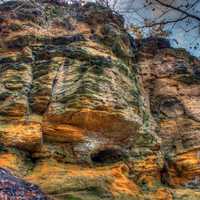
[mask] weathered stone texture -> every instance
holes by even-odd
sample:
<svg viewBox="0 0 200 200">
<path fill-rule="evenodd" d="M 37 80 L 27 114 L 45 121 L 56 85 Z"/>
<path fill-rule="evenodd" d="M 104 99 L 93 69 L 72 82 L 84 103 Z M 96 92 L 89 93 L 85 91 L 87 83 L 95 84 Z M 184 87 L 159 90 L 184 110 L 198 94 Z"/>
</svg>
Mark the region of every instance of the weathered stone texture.
<svg viewBox="0 0 200 200">
<path fill-rule="evenodd" d="M 1 17 L 0 22 L 0 142 L 0 167 L 10 170 L 13 174 L 39 186 L 46 194 L 55 199 L 83 200 L 108 200 L 112 199 L 121 200 L 177 200 L 181 199 L 194 200 L 199 199 L 200 175 L 200 138 L 200 61 L 183 50 L 171 48 L 167 40 L 160 38 L 149 38 L 135 43 L 131 37 L 124 28 L 123 18 L 110 10 L 90 2 L 83 6 L 62 6 L 51 3 L 43 3 L 41 9 L 26 3 L 18 9 L 15 15 L 11 14 L 11 9 L 19 5 L 18 1 L 4 4 L 0 6 Z M 44 10 L 48 16 L 47 20 L 42 14 Z M 17 185 L 22 180 L 14 178 Z M 73 16 L 66 15 L 73 9 Z"/>
</svg>

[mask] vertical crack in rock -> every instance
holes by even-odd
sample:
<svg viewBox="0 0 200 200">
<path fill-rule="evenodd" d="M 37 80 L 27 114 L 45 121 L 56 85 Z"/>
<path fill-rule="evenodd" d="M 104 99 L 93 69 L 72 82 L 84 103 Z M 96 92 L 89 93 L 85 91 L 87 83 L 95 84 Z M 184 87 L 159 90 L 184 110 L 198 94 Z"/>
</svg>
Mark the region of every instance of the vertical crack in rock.
<svg viewBox="0 0 200 200">
<path fill-rule="evenodd" d="M 52 80 L 51 90 L 50 97 L 49 101 L 47 105 L 46 110 L 44 113 L 44 116 L 48 111 L 49 105 L 50 105 L 53 99 L 56 88 L 56 85 L 59 79 L 60 74 L 64 71 L 65 61 L 62 62 L 64 63 L 61 63 L 57 70 L 53 79 Z"/>
<path fill-rule="evenodd" d="M 136 41 L 125 31 L 123 18 L 107 8 L 91 2 L 81 6 L 56 3 L 45 1 L 40 2 L 42 9 L 33 4 L 21 3 L 17 1 L 10 1 L 0 5 L 1 18 L 0 23 L 1 40 L 0 45 L 0 144 L 0 167 L 7 169 L 21 177 L 24 181 L 14 176 L 6 170 L 0 168 L 0 194 L 2 198 L 38 199 L 45 200 L 46 196 L 41 191 L 50 194 L 59 200 L 67 199 L 72 200 L 122 200 L 145 200 L 161 200 L 200 199 L 199 185 L 200 169 L 199 161 L 200 141 L 200 99 L 199 69 L 200 61 L 183 50 L 171 48 L 168 40 L 161 38 L 148 38 Z M 11 12 L 16 6 L 20 6 L 15 15 Z M 49 16 L 44 21 L 43 11 Z M 69 16 L 72 11 L 73 15 Z"/>
</svg>

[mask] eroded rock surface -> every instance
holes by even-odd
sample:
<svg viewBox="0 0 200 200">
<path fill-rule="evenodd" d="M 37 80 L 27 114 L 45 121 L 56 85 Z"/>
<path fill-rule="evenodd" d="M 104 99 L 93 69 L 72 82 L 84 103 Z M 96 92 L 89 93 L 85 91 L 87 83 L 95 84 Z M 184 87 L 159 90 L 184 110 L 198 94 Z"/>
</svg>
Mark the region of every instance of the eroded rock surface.
<svg viewBox="0 0 200 200">
<path fill-rule="evenodd" d="M 141 72 L 145 85 L 146 92 L 148 90 L 146 97 L 150 103 L 151 110 L 159 126 L 158 134 L 162 139 L 162 146 L 165 157 L 166 166 L 165 167 L 167 171 L 167 183 L 171 185 L 184 185 L 186 186 L 191 184 L 195 187 L 199 187 L 199 149 L 200 140 L 199 139 L 199 116 L 200 110 L 199 106 L 200 92 L 200 78 L 199 74 L 200 64 L 199 60 L 193 57 L 183 50 L 176 50 L 167 48 L 158 50 L 156 54 L 148 52 L 144 46 L 142 51 L 142 55 L 140 56 Z M 148 67 L 148 71 L 144 70 Z"/>
<path fill-rule="evenodd" d="M 199 199 L 200 195 L 199 189 L 200 157 L 199 148 L 200 108 L 199 104 L 200 86 L 200 61 L 183 50 L 171 48 L 168 40 L 151 38 L 140 41 L 136 44 L 124 28 L 123 18 L 113 13 L 108 9 L 92 3 L 81 6 L 66 6 L 44 2 L 41 7 L 25 3 L 17 9 L 15 15 L 10 11 L 21 3 L 17 1 L 6 3 L 0 6 L 1 17 L 0 22 L 0 133 L 0 167 L 11 171 L 13 175 L 39 186 L 50 198 L 76 200 L 108 200 L 112 199 L 125 200 L 160 200 Z M 48 16 L 47 20 L 43 15 L 44 11 Z"/>
</svg>

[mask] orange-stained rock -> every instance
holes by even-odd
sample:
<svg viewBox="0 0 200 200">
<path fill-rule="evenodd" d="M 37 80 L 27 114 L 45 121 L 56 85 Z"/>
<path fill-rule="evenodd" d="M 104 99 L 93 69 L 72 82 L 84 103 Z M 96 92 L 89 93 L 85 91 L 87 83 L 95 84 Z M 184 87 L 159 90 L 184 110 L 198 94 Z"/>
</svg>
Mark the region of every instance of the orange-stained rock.
<svg viewBox="0 0 200 200">
<path fill-rule="evenodd" d="M 149 100 L 150 109 L 158 123 L 159 129 L 158 133 L 162 140 L 161 148 L 165 156 L 164 166 L 161 177 L 163 177 L 163 182 L 174 186 L 180 186 L 198 188 L 200 175 L 199 172 L 199 164 L 198 151 L 200 142 L 199 137 L 200 124 L 199 117 L 200 108 L 199 107 L 200 87 L 199 76 L 198 72 L 200 64 L 199 60 L 193 57 L 183 50 L 163 49 L 160 50 L 155 54 L 151 52 L 147 58 L 146 54 L 150 51 L 144 48 L 142 51 L 140 64 L 141 66 L 141 74 L 144 85 L 145 93 L 147 100 Z"/>
<path fill-rule="evenodd" d="M 5 169 L 11 170 L 15 175 L 23 177 L 31 167 L 32 166 L 28 166 L 25 155 L 21 154 L 19 153 L 21 152 L 13 152 L 5 151 L 0 153 L 0 166 Z"/>
<path fill-rule="evenodd" d="M 32 150 L 38 146 L 41 146 L 42 144 L 42 134 L 41 125 L 38 123 L 31 122 L 23 123 L 17 122 L 19 123 L 14 122 L 12 123 L 5 123 L 1 124 L 0 129 L 0 135 L 1 135 L 0 139 L 0 143 L 1 143 L 6 146 L 11 147 L 15 147 L 21 149 L 28 150 Z"/>
<path fill-rule="evenodd" d="M 141 186 L 143 186 L 149 189 L 155 188 L 155 187 L 160 181 L 160 170 L 162 169 L 163 165 L 162 158 L 161 160 L 157 159 L 159 158 L 158 155 L 147 155 L 145 158 L 136 160 L 133 160 L 132 163 L 130 162 L 131 175 L 133 176 L 135 181 Z"/>
<path fill-rule="evenodd" d="M 124 193 L 129 195 L 134 196 L 140 191 L 139 187 L 132 181 L 127 178 L 126 175 L 128 175 L 129 171 L 128 167 L 126 165 L 116 166 L 118 167 L 111 169 L 112 172 L 112 176 L 115 177 L 111 186 L 111 191 L 114 196 L 116 196 L 121 193 L 123 194 Z"/>
<path fill-rule="evenodd" d="M 44 123 L 42 129 L 43 129 L 44 137 L 48 137 L 47 138 L 52 140 L 55 142 L 79 142 L 83 140 L 86 135 L 84 129 L 77 128 L 77 127 L 64 124 L 52 123 Z"/>
<path fill-rule="evenodd" d="M 172 48 L 167 40 L 160 38 L 148 38 L 137 42 L 125 31 L 123 18 L 110 10 L 94 3 L 88 3 L 82 6 L 63 5 L 42 1 L 42 7 L 24 3 L 19 6 L 20 1 L 0 4 L 0 159 L 0 167 L 11 170 L 14 174 L 39 186 L 46 193 L 58 200 L 170 200 L 199 200 L 200 172 L 200 61 L 183 50 Z M 18 6 L 14 16 L 11 10 L 12 6 Z M 73 7 L 73 16 L 69 16 L 69 9 Z M 43 14 L 44 9 L 48 17 L 44 18 Z"/>
<path fill-rule="evenodd" d="M 52 195 L 55 194 L 55 196 L 62 196 L 62 193 L 66 193 L 67 196 L 66 190 L 69 193 L 75 190 L 79 191 L 83 191 L 87 192 L 88 188 L 94 188 L 98 191 L 103 193 L 107 193 L 108 195 L 112 195 L 117 196 L 124 193 L 124 194 L 132 196 L 136 196 L 139 192 L 139 187 L 135 183 L 128 179 L 127 174 L 128 176 L 128 169 L 126 165 L 122 164 L 118 164 L 113 166 L 99 167 L 92 168 L 90 167 L 83 167 L 76 165 L 71 165 L 59 163 L 54 160 L 43 160 L 42 162 L 38 163 L 31 173 L 28 177 L 27 175 L 25 179 L 38 185 L 45 191 Z"/>
<path fill-rule="evenodd" d="M 173 200 L 173 196 L 171 191 L 169 191 L 166 189 L 158 189 L 155 193 L 154 195 L 156 196 L 154 196 L 155 200 Z"/>
<path fill-rule="evenodd" d="M 76 109 L 68 110 L 64 115 L 49 117 L 51 122 L 56 121 L 58 127 L 59 125 L 61 129 L 66 126 L 66 133 L 68 128 L 72 127 L 71 135 L 73 132 L 73 126 L 74 128 L 75 132 L 80 132 L 78 137 L 81 139 L 81 135 L 87 135 L 87 131 L 93 133 L 98 133 L 102 136 L 108 138 L 112 140 L 118 140 L 116 141 L 124 140 L 136 134 L 138 130 L 141 125 L 141 119 L 136 115 L 127 112 L 127 114 L 122 113 L 115 111 L 103 111 L 99 110 L 81 109 L 82 110 Z M 45 123 L 43 130 L 45 135 L 51 135 L 52 131 L 48 129 L 48 124 L 46 128 Z M 59 134 L 59 129 L 57 133 L 55 130 L 55 134 Z M 58 122 L 63 122 L 63 124 L 59 124 Z M 51 124 L 53 129 L 54 124 Z M 68 126 L 68 124 L 72 125 L 72 126 Z M 63 129 L 62 132 L 65 132 Z M 48 115 L 47 118 L 48 121 Z"/>
<path fill-rule="evenodd" d="M 199 185 L 200 167 L 199 169 L 200 158 L 199 151 L 200 153 L 200 148 L 198 147 L 197 149 L 197 147 L 177 154 L 169 164 L 169 184 L 174 186 L 181 185 L 191 187 L 193 186 L 194 187 Z"/>
</svg>

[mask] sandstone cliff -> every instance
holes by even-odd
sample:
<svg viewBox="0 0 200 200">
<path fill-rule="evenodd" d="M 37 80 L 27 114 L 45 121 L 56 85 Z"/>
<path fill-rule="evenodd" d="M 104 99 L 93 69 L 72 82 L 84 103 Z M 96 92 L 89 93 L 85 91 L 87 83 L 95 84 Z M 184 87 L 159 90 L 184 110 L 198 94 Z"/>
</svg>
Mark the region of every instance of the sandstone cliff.
<svg viewBox="0 0 200 200">
<path fill-rule="evenodd" d="M 0 5 L 0 145 L 0 165 L 3 176 L 0 177 L 0 198 L 5 199 L 56 199 L 79 200 L 137 200 L 200 200 L 200 194 L 200 79 L 200 61 L 181 49 L 173 49 L 165 39 L 152 38 L 135 42 L 125 30 L 123 18 L 107 9 L 93 3 L 89 3 L 83 6 L 63 6 L 51 3 L 44 3 L 39 6 L 29 3 L 21 4 L 18 0 Z M 19 197 L 19 191 L 23 191 L 23 195 Z"/>
</svg>

